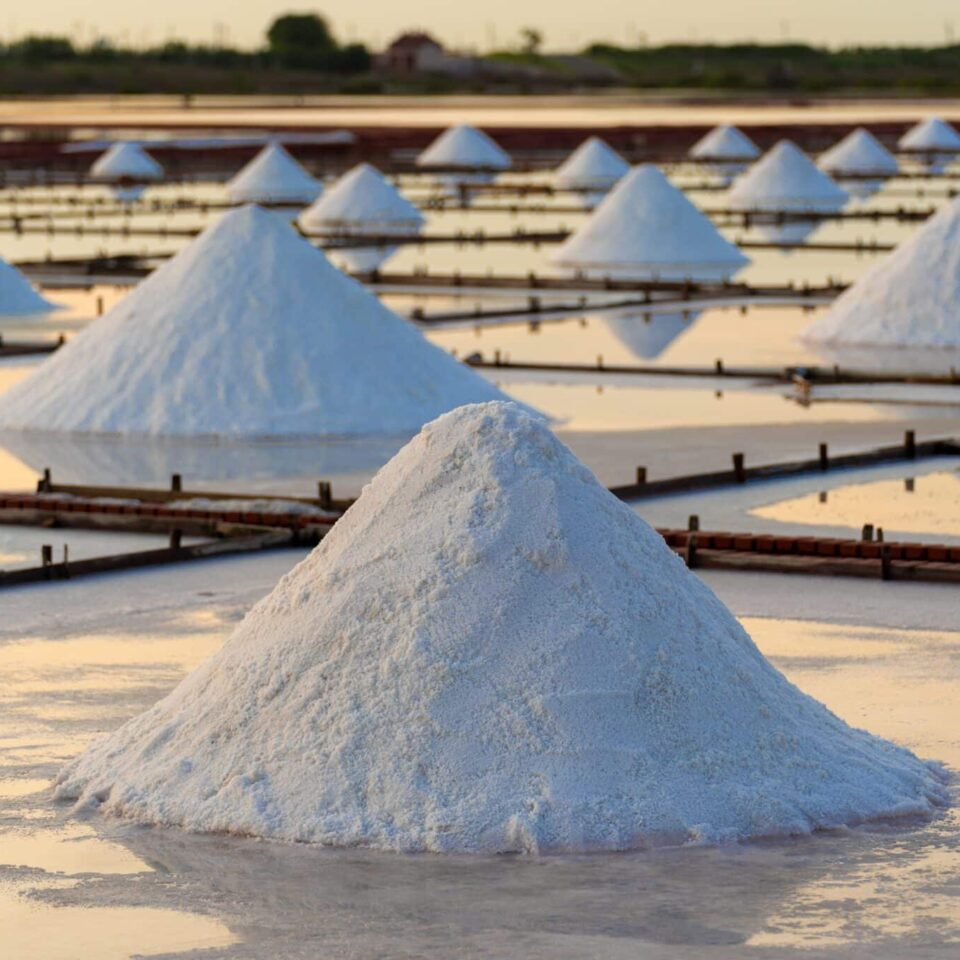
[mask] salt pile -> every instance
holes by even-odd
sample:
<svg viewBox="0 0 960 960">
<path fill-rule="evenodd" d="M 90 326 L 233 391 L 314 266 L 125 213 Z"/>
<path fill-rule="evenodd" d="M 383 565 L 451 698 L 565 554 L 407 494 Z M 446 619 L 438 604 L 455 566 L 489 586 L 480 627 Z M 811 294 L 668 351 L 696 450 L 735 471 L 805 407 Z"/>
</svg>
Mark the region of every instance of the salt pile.
<svg viewBox="0 0 960 960">
<path fill-rule="evenodd" d="M 899 167 L 896 157 L 888 150 L 867 130 L 861 127 L 854 130 L 819 157 L 818 166 L 832 176 L 838 179 L 850 195 L 862 199 L 868 197 L 881 188 L 885 178 L 898 175 Z"/>
<path fill-rule="evenodd" d="M 175 436 L 298 437 L 410 434 L 434 417 L 461 404 L 504 397 L 491 384 L 424 339 L 415 328 L 382 305 L 372 294 L 338 270 L 279 216 L 254 206 L 231 210 L 100 319 L 96 320 L 0 398 L 0 425 L 12 429 Z"/>
<path fill-rule="evenodd" d="M 0 316 L 16 316 L 45 313 L 55 310 L 57 306 L 44 298 L 18 269 L 0 257 Z"/>
<path fill-rule="evenodd" d="M 163 168 L 138 144 L 131 142 L 119 142 L 112 146 L 94 162 L 90 170 L 90 175 L 92 179 L 117 185 L 113 188 L 114 194 L 120 199 L 130 201 L 137 200 L 144 190 L 142 181 L 162 180 L 164 173 Z"/>
<path fill-rule="evenodd" d="M 227 195 L 230 203 L 267 203 L 300 206 L 313 202 L 321 193 L 321 186 L 288 152 L 280 143 L 269 143 L 248 164 L 243 167 L 227 185 Z"/>
<path fill-rule="evenodd" d="M 568 269 L 594 274 L 668 280 L 720 280 L 729 278 L 749 261 L 736 246 L 725 239 L 705 215 L 652 164 L 643 164 L 624 176 L 582 226 L 564 242 L 552 258 L 552 262 Z"/>
<path fill-rule="evenodd" d="M 555 172 L 555 185 L 562 190 L 577 191 L 581 202 L 589 208 L 599 203 L 610 189 L 630 170 L 629 164 L 602 139 L 593 135 L 582 143 Z"/>
<path fill-rule="evenodd" d="M 783 139 L 733 185 L 728 196 L 728 205 L 735 210 L 773 212 L 836 212 L 844 206 L 848 198 L 847 192 L 835 183 L 828 174 L 821 170 L 792 142 Z M 815 221 L 793 221 L 782 225 L 772 224 L 761 226 L 761 233 L 782 242 L 801 242 L 817 225 Z"/>
<path fill-rule="evenodd" d="M 493 182 L 497 171 L 509 169 L 512 162 L 510 156 L 484 132 L 469 125 L 458 125 L 448 129 L 433 141 L 416 159 L 416 165 L 426 170 L 431 169 L 453 171 L 445 173 L 439 172 L 432 178 L 442 195 L 469 201 L 469 194 L 463 189 L 471 184 L 483 184 Z"/>
<path fill-rule="evenodd" d="M 876 264 L 834 301 L 826 313 L 807 327 L 801 335 L 805 339 L 831 344 L 913 347 L 960 347 L 960 200 L 953 200 L 944 206 L 914 234 Z"/>
<path fill-rule="evenodd" d="M 91 745 L 59 774 L 56 797 L 144 822 L 316 843 L 409 851 L 482 852 L 626 849 L 656 842 L 711 841 L 808 832 L 883 817 L 930 814 L 945 798 L 939 770 L 890 743 L 850 727 L 788 682 L 760 653 L 729 611 L 632 510 L 612 496 L 545 426 L 510 403 L 462 407 L 428 425 L 375 478 L 329 536 L 248 614 L 221 650 L 157 705 Z"/>
<path fill-rule="evenodd" d="M 300 225 L 306 231 L 345 234 L 355 237 L 388 235 L 402 237 L 416 236 L 426 221 L 418 208 L 408 200 L 370 164 L 362 163 L 343 176 L 300 216 Z M 395 245 L 332 249 L 330 257 L 350 270 L 359 271 L 376 269 L 397 250 Z"/>
<path fill-rule="evenodd" d="M 454 167 L 502 170 L 511 167 L 511 158 L 487 134 L 469 125 L 458 125 L 448 129 L 429 145 L 416 159 L 416 165 L 425 168 L 447 168 Z"/>
<path fill-rule="evenodd" d="M 714 127 L 691 147 L 688 154 L 691 159 L 705 165 L 727 182 L 746 169 L 747 165 L 760 155 L 760 150 L 751 140 L 736 127 L 728 125 Z"/>
<path fill-rule="evenodd" d="M 915 125 L 900 138 L 898 145 L 903 151 L 913 151 L 921 154 L 926 166 L 933 172 L 941 172 L 960 154 L 960 134 L 949 124 L 937 117 L 929 117 Z"/>
</svg>

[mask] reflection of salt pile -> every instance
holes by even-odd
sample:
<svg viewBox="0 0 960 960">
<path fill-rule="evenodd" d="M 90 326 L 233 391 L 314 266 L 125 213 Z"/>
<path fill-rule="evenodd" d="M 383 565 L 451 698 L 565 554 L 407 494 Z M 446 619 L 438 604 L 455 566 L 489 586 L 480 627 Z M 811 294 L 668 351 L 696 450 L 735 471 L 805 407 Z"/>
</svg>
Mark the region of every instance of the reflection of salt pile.
<svg viewBox="0 0 960 960">
<path fill-rule="evenodd" d="M 707 218 L 653 164 L 643 164 L 624 177 L 576 232 L 563 243 L 551 261 L 567 269 L 593 274 L 667 280 L 726 280 L 749 261 L 736 246 L 725 239 Z"/>
<path fill-rule="evenodd" d="M 163 167 L 137 144 L 132 142 L 121 142 L 113 145 L 95 161 L 90 170 L 90 175 L 92 179 L 113 185 L 113 193 L 120 199 L 126 201 L 134 201 L 142 195 L 145 181 L 154 181 L 163 179 Z"/>
<path fill-rule="evenodd" d="M 544 425 L 509 403 L 467 406 L 432 423 L 382 470 L 326 540 L 252 611 L 221 650 L 157 705 L 91 746 L 60 774 L 57 795 L 142 821 L 330 844 L 448 852 L 627 848 L 658 840 L 715 840 L 810 831 L 883 816 L 928 813 L 944 797 L 938 773 L 901 748 L 851 728 L 792 686 L 765 660 L 729 612 L 632 510 L 609 494 Z"/>
<path fill-rule="evenodd" d="M 724 182 L 728 182 L 743 171 L 761 153 L 756 145 L 736 127 L 728 125 L 714 127 L 691 147 L 688 154 L 691 159 L 706 166 L 711 172 L 715 172 Z"/>
<path fill-rule="evenodd" d="M 436 184 L 447 194 L 456 196 L 459 192 L 459 185 L 491 183 L 495 178 L 497 171 L 508 169 L 511 165 L 511 157 L 482 131 L 468 125 L 458 125 L 448 129 L 433 141 L 416 159 L 416 165 L 425 170 L 434 169 L 440 171 L 434 178 Z"/>
<path fill-rule="evenodd" d="M 852 131 L 840 141 L 820 156 L 818 166 L 840 182 L 852 196 L 862 199 L 871 195 L 881 188 L 885 178 L 896 176 L 899 168 L 896 157 L 888 150 L 865 128 L 860 127 Z"/>
<path fill-rule="evenodd" d="M 364 435 L 414 432 L 426 421 L 461 404 L 503 396 L 485 380 L 424 339 L 415 328 L 383 306 L 372 294 L 343 274 L 278 216 L 254 206 L 229 212 L 112 309 L 0 397 L 0 422 L 6 428 L 177 436 L 211 435 L 241 437 Z"/>
<path fill-rule="evenodd" d="M 44 313 L 54 310 L 56 306 L 44 298 L 18 269 L 0 257 L 0 316 L 17 316 Z"/>
<path fill-rule="evenodd" d="M 949 124 L 937 117 L 928 117 L 911 128 L 900 138 L 898 145 L 902 150 L 917 153 L 931 172 L 941 172 L 955 160 L 960 152 L 960 134 Z"/>
<path fill-rule="evenodd" d="M 960 199 L 950 202 L 894 251 L 878 262 L 851 287 L 838 297 L 829 309 L 803 331 L 803 338 L 824 343 L 897 346 L 960 346 Z"/>
<path fill-rule="evenodd" d="M 300 224 L 303 230 L 327 233 L 346 234 L 352 237 L 383 236 L 411 237 L 420 232 L 425 219 L 417 208 L 408 200 L 371 165 L 364 163 L 355 167 L 341 178 L 301 215 Z M 376 269 L 397 250 L 395 245 L 331 249 L 331 257 L 348 269 L 358 271 Z"/>
<path fill-rule="evenodd" d="M 298 206 L 312 203 L 321 194 L 321 185 L 278 143 L 269 143 L 229 181 L 226 188 L 230 203 L 268 203 Z"/>
<path fill-rule="evenodd" d="M 650 314 L 641 315 L 636 310 L 614 312 L 603 317 L 605 325 L 637 358 L 647 360 L 656 359 L 676 340 L 694 324 L 697 316 L 696 312 L 680 313 Z"/>
<path fill-rule="evenodd" d="M 602 139 L 592 136 L 581 144 L 556 171 L 555 184 L 559 189 L 577 191 L 580 200 L 586 207 L 592 207 L 599 203 L 607 193 L 630 169 L 626 161 Z"/>
<path fill-rule="evenodd" d="M 783 140 L 774 147 L 733 185 L 728 196 L 728 204 L 732 209 L 773 213 L 782 212 L 792 213 L 803 212 L 829 213 L 839 211 L 848 199 L 848 194 L 820 169 L 792 142 Z M 758 227 L 762 233 L 774 242 L 800 243 L 817 227 L 817 221 L 789 220 L 781 224 L 766 223 Z"/>
</svg>

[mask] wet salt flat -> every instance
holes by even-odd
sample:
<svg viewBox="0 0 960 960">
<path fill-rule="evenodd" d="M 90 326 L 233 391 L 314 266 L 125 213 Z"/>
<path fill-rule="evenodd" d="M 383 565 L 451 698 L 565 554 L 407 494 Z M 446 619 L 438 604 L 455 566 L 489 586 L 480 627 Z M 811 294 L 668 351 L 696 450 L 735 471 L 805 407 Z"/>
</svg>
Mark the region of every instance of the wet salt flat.
<svg viewBox="0 0 960 960">
<path fill-rule="evenodd" d="M 214 561 L 206 569 L 204 591 L 181 570 L 155 574 L 139 573 L 113 578 L 66 617 L 36 610 L 51 588 L 37 588 L 30 607 L 16 599 L 0 636 L 0 916 L 16 923 L 16 945 L 38 960 L 82 955 L 117 960 L 130 954 L 238 958 L 421 956 L 443 952 L 454 941 L 461 956 L 727 958 L 953 956 L 960 940 L 954 893 L 960 878 L 960 823 L 954 808 L 928 824 L 878 825 L 798 840 L 713 848 L 667 849 L 618 855 L 530 858 L 457 858 L 334 851 L 137 827 L 87 814 L 77 817 L 51 800 L 47 780 L 93 736 L 148 706 L 219 645 L 245 607 L 298 557 L 286 553 L 267 560 Z M 904 585 L 910 603 L 870 603 L 873 585 L 821 589 L 825 619 L 803 620 L 757 615 L 780 587 L 748 602 L 729 575 L 707 579 L 737 611 L 765 654 L 794 681 L 849 720 L 954 766 L 960 761 L 955 702 L 960 676 L 960 634 L 927 626 L 906 607 L 944 612 L 945 597 L 935 588 Z M 111 608 L 133 603 L 141 612 L 119 624 Z M 175 606 L 163 605 L 162 595 L 179 597 Z"/>
</svg>

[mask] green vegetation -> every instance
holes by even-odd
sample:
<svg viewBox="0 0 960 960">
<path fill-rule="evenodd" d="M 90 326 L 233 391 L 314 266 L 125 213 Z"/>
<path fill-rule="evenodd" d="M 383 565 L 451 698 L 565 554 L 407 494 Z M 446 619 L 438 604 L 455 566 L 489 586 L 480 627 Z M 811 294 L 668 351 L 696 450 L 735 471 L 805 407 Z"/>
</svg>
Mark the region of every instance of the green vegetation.
<svg viewBox="0 0 960 960">
<path fill-rule="evenodd" d="M 262 49 L 250 50 L 175 42 L 144 50 L 124 49 L 103 41 L 79 48 L 63 36 L 32 36 L 0 48 L 0 93 L 81 93 L 85 92 L 228 93 L 398 92 L 417 93 L 560 91 L 583 87 L 621 87 L 769 93 L 881 92 L 955 95 L 960 93 L 960 47 L 860 47 L 831 50 L 803 44 L 681 44 L 629 48 L 597 43 L 576 54 L 544 53 L 541 32 L 534 27 L 523 28 L 513 49 L 489 54 L 469 76 L 425 75 L 384 76 L 373 71 L 370 52 L 361 44 L 341 44 L 322 17 L 308 13 L 287 13 L 269 26 Z"/>
</svg>

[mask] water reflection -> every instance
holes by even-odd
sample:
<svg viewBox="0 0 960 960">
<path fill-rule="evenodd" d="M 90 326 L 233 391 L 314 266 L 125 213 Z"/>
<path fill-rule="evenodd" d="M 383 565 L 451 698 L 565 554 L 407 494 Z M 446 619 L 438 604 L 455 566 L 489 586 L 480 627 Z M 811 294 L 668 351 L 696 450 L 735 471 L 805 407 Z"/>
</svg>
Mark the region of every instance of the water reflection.
<svg viewBox="0 0 960 960">
<path fill-rule="evenodd" d="M 73 483 L 167 485 L 173 472 L 181 474 L 186 485 L 228 481 L 237 488 L 254 488 L 262 481 L 305 478 L 350 481 L 372 474 L 398 451 L 409 437 L 390 437 L 332 441 L 257 443 L 192 441 L 188 440 L 106 437 L 21 431 L 1 431 L 0 448 L 40 474 L 45 467 L 51 468 L 55 481 Z"/>
<path fill-rule="evenodd" d="M 645 360 L 657 359 L 675 340 L 693 326 L 699 314 L 695 312 L 669 313 L 659 313 L 655 314 L 624 310 L 603 316 L 606 325 L 619 341 L 625 345 L 635 357 Z"/>
<path fill-rule="evenodd" d="M 904 535 L 939 534 L 945 539 L 953 539 L 960 528 L 960 470 L 949 470 L 913 477 L 878 480 L 835 487 L 830 490 L 794 497 L 754 508 L 750 515 L 783 523 L 845 527 L 857 534 L 866 522 Z"/>
</svg>

